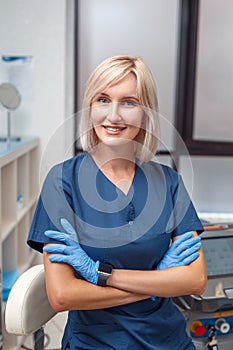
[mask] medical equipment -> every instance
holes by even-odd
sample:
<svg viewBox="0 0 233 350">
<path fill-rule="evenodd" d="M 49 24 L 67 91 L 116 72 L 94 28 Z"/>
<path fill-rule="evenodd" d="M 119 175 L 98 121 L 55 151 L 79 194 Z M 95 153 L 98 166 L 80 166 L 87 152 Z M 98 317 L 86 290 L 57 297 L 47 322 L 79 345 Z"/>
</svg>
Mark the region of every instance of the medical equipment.
<svg viewBox="0 0 233 350">
<path fill-rule="evenodd" d="M 223 226 L 223 229 L 213 230 L 208 230 L 202 234 L 202 243 L 207 271 L 208 281 L 207 288 L 204 294 L 200 296 L 191 295 L 174 298 L 175 303 L 182 309 L 187 321 L 187 330 L 192 338 L 197 350 L 233 350 L 233 225 Z"/>
</svg>

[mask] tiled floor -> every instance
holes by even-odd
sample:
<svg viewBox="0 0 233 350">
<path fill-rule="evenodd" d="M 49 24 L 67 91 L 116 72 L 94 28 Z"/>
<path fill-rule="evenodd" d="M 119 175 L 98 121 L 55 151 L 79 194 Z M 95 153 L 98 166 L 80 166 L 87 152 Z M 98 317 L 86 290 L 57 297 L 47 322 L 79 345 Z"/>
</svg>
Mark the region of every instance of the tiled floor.
<svg viewBox="0 0 233 350">
<path fill-rule="evenodd" d="M 50 350 L 59 350 L 61 347 L 61 341 L 67 316 L 67 312 L 63 312 L 65 313 L 59 313 L 51 320 L 46 324 L 44 329 L 45 335 L 45 349 Z M 32 336 L 29 336 L 24 343 L 22 349 L 28 348 L 32 349 Z"/>
</svg>

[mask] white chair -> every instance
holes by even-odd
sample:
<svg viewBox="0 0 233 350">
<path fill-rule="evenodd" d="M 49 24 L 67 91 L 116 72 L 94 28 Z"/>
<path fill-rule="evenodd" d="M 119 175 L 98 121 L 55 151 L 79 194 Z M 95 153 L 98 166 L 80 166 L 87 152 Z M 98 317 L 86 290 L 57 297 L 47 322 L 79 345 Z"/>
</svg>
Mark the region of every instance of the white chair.
<svg viewBox="0 0 233 350">
<path fill-rule="evenodd" d="M 52 308 L 49 302 L 46 291 L 44 271 L 44 266 L 41 264 L 32 267 L 26 271 L 21 275 L 13 286 L 10 293 L 6 304 L 5 317 L 5 325 L 7 333 L 14 335 L 29 335 L 33 334 L 34 340 L 34 350 L 40 350 L 44 348 L 44 332 L 43 327 L 56 313 Z"/>
</svg>

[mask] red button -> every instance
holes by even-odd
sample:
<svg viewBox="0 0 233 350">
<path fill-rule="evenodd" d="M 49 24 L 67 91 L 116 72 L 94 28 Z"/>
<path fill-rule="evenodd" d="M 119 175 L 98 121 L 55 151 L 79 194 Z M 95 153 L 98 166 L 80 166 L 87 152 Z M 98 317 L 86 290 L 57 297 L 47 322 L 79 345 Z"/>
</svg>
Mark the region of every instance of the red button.
<svg viewBox="0 0 233 350">
<path fill-rule="evenodd" d="M 198 336 L 203 336 L 205 334 L 206 330 L 207 329 L 203 326 L 197 326 L 195 329 L 195 335 Z"/>
</svg>

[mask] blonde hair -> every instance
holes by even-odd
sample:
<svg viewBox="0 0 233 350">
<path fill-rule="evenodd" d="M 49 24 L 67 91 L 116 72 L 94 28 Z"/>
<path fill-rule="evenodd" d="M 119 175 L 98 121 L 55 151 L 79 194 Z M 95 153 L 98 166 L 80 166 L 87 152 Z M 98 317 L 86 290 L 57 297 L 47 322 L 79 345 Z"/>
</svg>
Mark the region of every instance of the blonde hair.
<svg viewBox="0 0 233 350">
<path fill-rule="evenodd" d="M 97 144 L 98 140 L 92 125 L 90 110 L 94 97 L 101 93 L 109 87 L 117 83 L 131 72 L 134 73 L 137 79 L 137 97 L 144 110 L 144 123 L 139 134 L 135 140 L 138 144 L 135 148 L 135 155 L 141 163 L 149 161 L 153 157 L 157 150 L 158 146 L 159 129 L 158 108 L 158 101 L 155 83 L 151 72 L 148 67 L 140 57 L 131 57 L 127 55 L 116 55 L 105 60 L 99 65 L 96 68 L 88 79 L 84 96 L 81 116 L 79 122 L 79 137 L 80 143 L 84 151 L 90 152 Z"/>
</svg>

